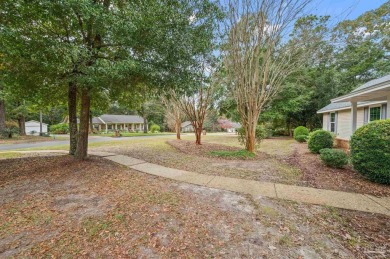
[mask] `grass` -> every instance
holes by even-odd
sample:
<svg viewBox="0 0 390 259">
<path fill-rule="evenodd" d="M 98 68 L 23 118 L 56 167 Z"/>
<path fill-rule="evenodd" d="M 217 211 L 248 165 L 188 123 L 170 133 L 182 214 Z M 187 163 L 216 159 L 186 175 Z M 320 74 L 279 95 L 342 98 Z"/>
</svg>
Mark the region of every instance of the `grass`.
<svg viewBox="0 0 390 259">
<path fill-rule="evenodd" d="M 4 159 L 17 158 L 22 156 L 22 154 L 14 152 L 0 152 L 0 159 Z"/>
<path fill-rule="evenodd" d="M 244 149 L 236 151 L 212 151 L 208 154 L 215 156 L 225 158 L 238 158 L 242 159 L 253 158 L 255 157 L 255 154 Z"/>
<path fill-rule="evenodd" d="M 124 132 L 126 133 L 121 133 L 121 137 L 131 137 L 148 136 L 166 135 L 172 135 L 175 133 L 168 132 L 152 133 L 148 133 L 140 132 L 136 133 Z M 91 136 L 98 136 L 111 137 L 115 137 L 115 133 L 111 133 L 111 132 L 107 134 L 91 134 Z"/>
</svg>

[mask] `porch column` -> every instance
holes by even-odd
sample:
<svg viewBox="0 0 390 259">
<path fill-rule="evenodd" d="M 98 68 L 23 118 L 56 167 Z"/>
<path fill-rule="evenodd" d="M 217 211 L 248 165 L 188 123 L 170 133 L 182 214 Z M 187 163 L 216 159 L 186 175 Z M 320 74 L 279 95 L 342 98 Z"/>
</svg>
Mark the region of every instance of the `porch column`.
<svg viewBox="0 0 390 259">
<path fill-rule="evenodd" d="M 99 123 L 98 127 L 99 133 L 101 130 L 101 125 Z"/>
<path fill-rule="evenodd" d="M 356 131 L 357 125 L 357 103 L 356 101 L 352 101 L 351 104 L 351 124 L 352 134 Z"/>
<path fill-rule="evenodd" d="M 387 97 L 387 103 L 386 114 L 386 118 L 389 119 L 390 119 L 390 93 Z"/>
</svg>

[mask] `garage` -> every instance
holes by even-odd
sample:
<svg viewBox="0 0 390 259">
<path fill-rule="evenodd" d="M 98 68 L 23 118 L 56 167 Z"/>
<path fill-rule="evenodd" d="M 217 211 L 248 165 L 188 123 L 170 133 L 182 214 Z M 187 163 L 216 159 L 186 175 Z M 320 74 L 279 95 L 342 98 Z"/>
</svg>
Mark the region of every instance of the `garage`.
<svg viewBox="0 0 390 259">
<path fill-rule="evenodd" d="M 27 136 L 28 135 L 32 135 L 36 134 L 40 132 L 40 122 L 32 120 L 31 121 L 27 121 L 25 124 L 25 128 Z M 48 125 L 46 123 L 42 123 L 42 133 L 47 133 L 48 131 Z"/>
</svg>

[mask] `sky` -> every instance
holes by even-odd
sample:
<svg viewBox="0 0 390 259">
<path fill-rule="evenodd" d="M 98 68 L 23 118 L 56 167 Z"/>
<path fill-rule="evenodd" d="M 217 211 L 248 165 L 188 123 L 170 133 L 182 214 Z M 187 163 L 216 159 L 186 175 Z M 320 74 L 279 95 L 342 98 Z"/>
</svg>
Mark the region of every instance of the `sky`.
<svg viewBox="0 0 390 259">
<path fill-rule="evenodd" d="M 389 0 L 315 0 L 313 6 L 310 7 L 312 13 L 319 15 L 329 15 L 333 18 L 339 21 L 347 19 L 354 19 L 366 12 L 377 8 Z"/>
</svg>

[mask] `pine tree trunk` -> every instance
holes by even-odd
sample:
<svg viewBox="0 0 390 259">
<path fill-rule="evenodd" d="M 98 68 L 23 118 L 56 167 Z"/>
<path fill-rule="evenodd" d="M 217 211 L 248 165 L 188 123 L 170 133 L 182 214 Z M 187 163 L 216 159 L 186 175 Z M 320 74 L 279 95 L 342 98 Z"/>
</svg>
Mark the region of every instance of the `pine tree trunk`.
<svg viewBox="0 0 390 259">
<path fill-rule="evenodd" d="M 181 138 L 180 134 L 181 132 L 180 133 L 181 129 L 181 122 L 182 121 L 178 120 L 177 119 L 175 127 L 177 140 L 180 140 Z"/>
<path fill-rule="evenodd" d="M 75 83 L 74 82 L 70 82 L 68 86 L 68 116 L 69 124 L 70 142 L 69 155 L 74 155 L 76 151 L 77 147 L 78 130 L 77 127 L 77 87 Z"/>
<path fill-rule="evenodd" d="M 144 119 L 144 123 L 143 130 L 144 133 L 148 133 L 148 121 L 146 117 L 142 118 Z"/>
<path fill-rule="evenodd" d="M 4 129 L 5 129 L 5 103 L 3 99 L 0 99 L 0 131 Z"/>
<path fill-rule="evenodd" d="M 25 124 L 25 118 L 24 116 L 20 116 L 18 119 L 19 128 L 19 132 L 20 136 L 24 136 L 26 135 Z"/>
<path fill-rule="evenodd" d="M 81 96 L 81 101 L 80 122 L 79 133 L 76 152 L 75 154 L 75 158 L 79 160 L 84 160 L 87 158 L 88 152 L 88 142 L 89 124 L 90 102 L 90 98 L 88 89 L 84 88 L 82 91 Z"/>
</svg>

